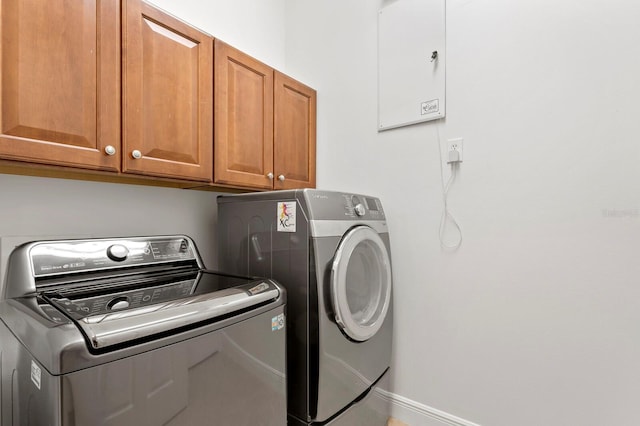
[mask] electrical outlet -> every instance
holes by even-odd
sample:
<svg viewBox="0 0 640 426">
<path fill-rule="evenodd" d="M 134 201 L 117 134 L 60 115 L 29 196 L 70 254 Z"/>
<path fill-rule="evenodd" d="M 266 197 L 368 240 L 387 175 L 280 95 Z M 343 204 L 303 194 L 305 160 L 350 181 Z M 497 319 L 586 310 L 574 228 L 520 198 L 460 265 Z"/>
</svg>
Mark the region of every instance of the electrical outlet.
<svg viewBox="0 0 640 426">
<path fill-rule="evenodd" d="M 447 141 L 447 151 L 445 155 L 445 158 L 449 158 L 449 153 L 452 151 L 457 151 L 459 154 L 459 162 L 463 162 L 463 143 L 464 139 L 462 138 L 458 138 L 454 139 L 451 139 Z"/>
</svg>

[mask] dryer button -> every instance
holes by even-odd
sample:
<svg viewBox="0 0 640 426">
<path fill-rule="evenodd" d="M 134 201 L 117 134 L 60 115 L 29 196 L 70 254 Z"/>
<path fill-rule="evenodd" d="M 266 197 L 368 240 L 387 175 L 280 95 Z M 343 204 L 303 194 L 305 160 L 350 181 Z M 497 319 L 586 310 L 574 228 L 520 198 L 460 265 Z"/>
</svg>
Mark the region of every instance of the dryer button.
<svg viewBox="0 0 640 426">
<path fill-rule="evenodd" d="M 361 204 L 359 203 L 354 206 L 354 210 L 357 216 L 363 216 L 365 213 L 366 212 L 364 206 Z"/>
</svg>

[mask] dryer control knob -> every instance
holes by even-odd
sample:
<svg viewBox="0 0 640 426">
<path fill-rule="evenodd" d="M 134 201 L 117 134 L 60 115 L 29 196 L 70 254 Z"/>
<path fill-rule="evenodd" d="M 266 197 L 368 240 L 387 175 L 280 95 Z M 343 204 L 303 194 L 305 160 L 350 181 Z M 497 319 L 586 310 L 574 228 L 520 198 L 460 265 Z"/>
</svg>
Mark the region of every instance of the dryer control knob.
<svg viewBox="0 0 640 426">
<path fill-rule="evenodd" d="M 361 204 L 359 203 L 354 206 L 354 210 L 357 216 L 363 216 L 365 213 L 366 212 L 364 206 Z"/>
</svg>

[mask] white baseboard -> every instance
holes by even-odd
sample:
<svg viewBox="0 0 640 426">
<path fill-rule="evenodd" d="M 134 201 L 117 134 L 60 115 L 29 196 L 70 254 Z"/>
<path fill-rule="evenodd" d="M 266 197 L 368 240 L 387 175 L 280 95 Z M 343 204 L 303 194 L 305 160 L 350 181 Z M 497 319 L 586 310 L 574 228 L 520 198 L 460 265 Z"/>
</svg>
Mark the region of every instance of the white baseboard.
<svg viewBox="0 0 640 426">
<path fill-rule="evenodd" d="M 379 397 L 390 402 L 391 406 L 391 417 L 395 418 L 405 423 L 409 426 L 480 426 L 480 425 L 453 415 L 417 402 L 410 399 L 387 391 L 380 388 L 374 388 Z"/>
</svg>

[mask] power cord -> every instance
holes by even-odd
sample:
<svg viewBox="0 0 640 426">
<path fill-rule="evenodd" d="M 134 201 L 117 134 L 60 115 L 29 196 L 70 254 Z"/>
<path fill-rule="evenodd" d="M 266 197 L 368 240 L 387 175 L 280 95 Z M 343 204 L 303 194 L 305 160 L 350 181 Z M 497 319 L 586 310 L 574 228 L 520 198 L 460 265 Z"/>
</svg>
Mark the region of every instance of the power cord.
<svg viewBox="0 0 640 426">
<path fill-rule="evenodd" d="M 452 165 L 452 167 L 455 167 L 460 161 L 460 154 L 457 150 L 453 149 L 448 152 L 448 158 L 447 163 Z"/>
<path fill-rule="evenodd" d="M 452 150 L 448 152 L 447 164 L 451 165 L 451 173 L 448 180 L 445 182 L 443 163 L 442 148 L 440 134 L 439 123 L 436 124 L 438 146 L 439 150 L 439 162 L 440 166 L 443 200 L 443 211 L 440 222 L 439 229 L 439 238 L 441 247 L 448 250 L 456 250 L 461 246 L 463 239 L 462 231 L 454 216 L 449 212 L 448 205 L 448 193 L 456 177 L 460 162 L 460 153 L 456 150 Z M 444 239 L 444 235 L 446 230 L 447 222 L 451 222 L 457 230 L 459 236 L 458 241 L 451 245 L 446 243 Z"/>
</svg>

